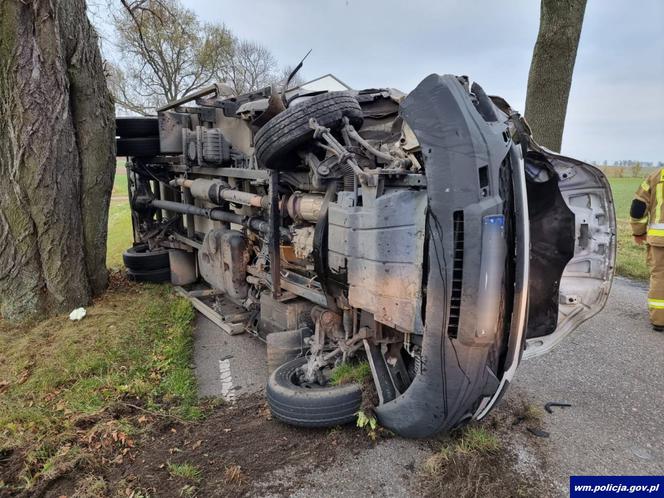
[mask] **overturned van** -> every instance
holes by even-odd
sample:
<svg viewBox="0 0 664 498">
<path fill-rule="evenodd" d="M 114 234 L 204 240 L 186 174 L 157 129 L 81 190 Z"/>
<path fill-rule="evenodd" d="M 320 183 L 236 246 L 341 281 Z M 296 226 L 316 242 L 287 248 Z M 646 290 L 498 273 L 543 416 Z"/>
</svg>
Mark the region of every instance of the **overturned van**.
<svg viewBox="0 0 664 498">
<path fill-rule="evenodd" d="M 522 357 L 543 354 L 604 306 L 610 289 L 615 259 L 615 218 L 609 183 L 596 167 L 548 151 L 534 143 L 526 123 L 502 98 L 492 97 L 465 77 L 431 74 L 407 95 L 393 89 L 352 90 L 331 75 L 287 91 L 268 88 L 246 95 L 232 95 L 221 85 L 209 87 L 160 109 L 157 118 L 117 118 L 117 155 L 127 156 L 135 245 L 124 254 L 128 273 L 135 280 L 169 281 L 195 296 L 212 296 L 221 327 L 229 333 L 247 332 L 266 342 L 271 374 L 265 391 L 274 417 L 291 424 L 314 427 L 337 425 L 354 420 L 360 407 L 363 385 L 333 383 L 335 370 L 348 363 L 368 362 L 377 394 L 375 412 L 382 425 L 404 436 L 421 437 L 453 428 L 466 421 L 485 416 L 508 387 Z"/>
</svg>

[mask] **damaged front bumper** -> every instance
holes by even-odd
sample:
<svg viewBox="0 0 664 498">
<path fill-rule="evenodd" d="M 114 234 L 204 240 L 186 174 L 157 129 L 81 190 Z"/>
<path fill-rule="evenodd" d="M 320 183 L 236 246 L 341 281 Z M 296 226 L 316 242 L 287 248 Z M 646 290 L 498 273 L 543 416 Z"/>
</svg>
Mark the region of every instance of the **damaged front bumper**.
<svg viewBox="0 0 664 498">
<path fill-rule="evenodd" d="M 453 428 L 465 420 L 486 414 L 512 379 L 519 360 L 527 315 L 529 230 L 522 152 L 512 141 L 506 115 L 497 110 L 479 86 L 474 84 L 470 92 L 463 80 L 453 76 L 430 75 L 401 103 L 401 114 L 419 140 L 424 158 L 428 188 L 427 231 L 424 325 L 421 366 L 410 386 L 400 395 L 377 406 L 376 413 L 382 425 L 404 436 L 423 437 Z"/>
</svg>

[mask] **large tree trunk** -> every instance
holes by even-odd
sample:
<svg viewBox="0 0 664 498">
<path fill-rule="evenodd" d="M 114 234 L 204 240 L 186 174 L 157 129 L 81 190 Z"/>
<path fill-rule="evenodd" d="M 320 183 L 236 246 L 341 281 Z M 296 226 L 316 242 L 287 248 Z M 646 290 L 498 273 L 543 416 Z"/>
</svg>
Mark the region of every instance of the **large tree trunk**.
<svg viewBox="0 0 664 498">
<path fill-rule="evenodd" d="M 108 207 L 115 169 L 113 104 L 107 87 L 96 35 L 87 19 L 84 0 L 3 0 L 0 7 L 0 313 L 4 318 L 15 321 L 68 310 L 88 303 L 91 297 L 104 289 L 107 281 L 105 262 Z"/>
<path fill-rule="evenodd" d="M 534 139 L 540 144 L 554 151 L 560 151 L 566 113 L 576 56 L 586 4 L 586 0 L 542 0 L 539 32 L 535 46 L 529 74 L 525 112 L 525 116 L 532 130 Z"/>
</svg>

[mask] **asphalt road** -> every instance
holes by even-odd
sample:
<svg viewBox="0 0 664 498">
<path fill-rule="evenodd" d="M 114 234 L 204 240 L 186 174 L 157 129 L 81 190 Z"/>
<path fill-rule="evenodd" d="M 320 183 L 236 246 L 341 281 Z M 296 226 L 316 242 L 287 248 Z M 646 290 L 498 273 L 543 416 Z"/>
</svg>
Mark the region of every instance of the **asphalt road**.
<svg viewBox="0 0 664 498">
<path fill-rule="evenodd" d="M 507 399 L 524 398 L 542 408 L 548 401 L 569 402 L 573 407 L 555 410 L 553 414 L 544 414 L 543 427 L 551 436 L 538 444 L 546 453 L 546 474 L 563 496 L 568 494 L 569 475 L 630 475 L 664 474 L 664 335 L 651 331 L 645 307 L 647 289 L 645 285 L 621 278 L 616 278 L 606 309 L 578 329 L 575 333 L 549 354 L 526 361 L 521 366 Z M 342 458 L 336 466 L 310 474 L 296 496 L 352 496 L 362 495 L 407 496 L 411 491 L 408 469 L 417 468 L 431 453 L 431 442 L 394 438 L 381 443 L 376 448 Z M 266 378 L 265 349 L 256 339 L 246 336 L 228 336 L 200 316 L 196 332 L 195 361 L 202 395 L 222 395 L 227 398 L 262 389 Z M 537 467 L 539 462 L 529 457 L 528 443 L 521 434 L 514 434 L 514 447 L 524 463 Z M 273 477 L 275 482 L 286 479 L 293 470 L 287 468 Z"/>
<path fill-rule="evenodd" d="M 569 475 L 642 475 L 647 474 L 664 475 L 664 334 L 653 332 L 648 321 L 646 307 L 647 286 L 622 278 L 616 278 L 605 310 L 583 325 L 562 344 L 547 355 L 524 362 L 518 372 L 515 386 L 526 393 L 530 399 L 542 406 L 549 401 L 564 401 L 573 406 L 545 416 L 545 429 L 551 432 L 551 460 L 556 481 L 567 487 Z"/>
</svg>

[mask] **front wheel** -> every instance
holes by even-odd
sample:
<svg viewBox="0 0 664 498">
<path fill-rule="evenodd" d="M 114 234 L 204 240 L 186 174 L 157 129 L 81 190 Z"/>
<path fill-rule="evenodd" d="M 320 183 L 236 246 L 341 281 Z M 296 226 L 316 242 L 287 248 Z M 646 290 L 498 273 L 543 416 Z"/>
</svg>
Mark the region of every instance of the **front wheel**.
<svg viewBox="0 0 664 498">
<path fill-rule="evenodd" d="M 337 386 L 323 386 L 304 384 L 299 381 L 298 370 L 306 364 L 306 358 L 297 358 L 278 367 L 270 376 L 267 386 L 267 400 L 274 417 L 288 424 L 304 427 L 329 427 L 354 422 L 362 401 L 362 392 L 359 384 L 348 384 Z"/>
</svg>

